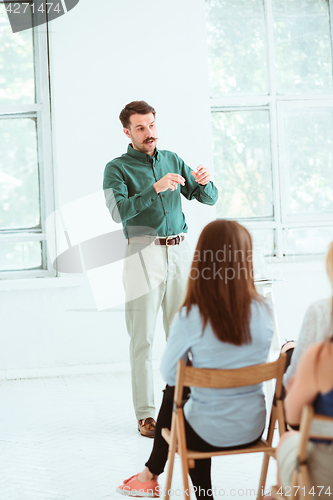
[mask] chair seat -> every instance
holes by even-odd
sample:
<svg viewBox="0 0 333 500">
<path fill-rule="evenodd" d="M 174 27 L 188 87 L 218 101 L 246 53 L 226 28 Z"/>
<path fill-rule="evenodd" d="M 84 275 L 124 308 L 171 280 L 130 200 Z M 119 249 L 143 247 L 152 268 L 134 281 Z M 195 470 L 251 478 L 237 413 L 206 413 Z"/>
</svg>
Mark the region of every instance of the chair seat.
<svg viewBox="0 0 333 500">
<path fill-rule="evenodd" d="M 258 442 L 251 446 L 241 448 L 217 451 L 215 452 L 203 452 L 187 449 L 187 458 L 191 460 L 192 459 L 202 459 L 211 457 L 215 456 L 219 456 L 235 454 L 243 454 L 248 453 L 263 452 L 268 453 L 272 456 L 275 456 L 275 452 L 276 448 L 271 447 L 264 439 L 260 439 Z M 170 446 L 171 440 L 171 433 L 169 429 L 163 428 L 161 432 L 163 437 Z M 178 452 L 177 447 L 176 450 Z"/>
<path fill-rule="evenodd" d="M 269 446 L 268 443 L 261 439 L 258 443 L 248 447 L 233 449 L 217 451 L 215 452 L 200 452 L 188 450 L 187 455 L 189 459 L 193 459 L 208 458 L 214 456 L 219 456 L 237 454 L 242 454 L 259 452 L 263 452 L 268 453 L 272 456 L 276 455 L 275 454 L 275 448 Z"/>
</svg>

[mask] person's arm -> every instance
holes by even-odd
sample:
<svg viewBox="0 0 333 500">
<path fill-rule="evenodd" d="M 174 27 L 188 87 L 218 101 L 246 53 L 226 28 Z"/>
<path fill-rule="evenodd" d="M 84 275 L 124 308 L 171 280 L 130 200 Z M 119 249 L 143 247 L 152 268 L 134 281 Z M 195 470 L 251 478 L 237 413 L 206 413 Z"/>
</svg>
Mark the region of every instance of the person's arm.
<svg viewBox="0 0 333 500">
<path fill-rule="evenodd" d="M 315 368 L 317 361 L 318 350 L 321 344 L 317 344 L 309 348 L 307 351 L 302 357 L 300 361 L 295 374 L 289 381 L 288 392 L 285 402 L 286 419 L 289 424 L 294 425 L 298 425 L 300 422 L 302 412 L 304 405 L 313 403 L 318 393 L 318 389 L 317 378 L 315 372 Z"/>
<path fill-rule="evenodd" d="M 200 202 L 204 204 L 210 205 L 214 205 L 218 198 L 218 190 L 211 180 L 205 185 L 201 184 L 196 181 L 194 175 L 190 172 L 194 172 L 190 167 L 186 165 L 184 161 L 178 157 L 178 161 L 180 166 L 181 171 L 181 175 L 185 178 L 186 181 L 184 186 L 181 186 L 181 193 L 189 200 L 195 199 Z"/>
<path fill-rule="evenodd" d="M 306 311 L 296 346 L 292 355 L 291 362 L 285 373 L 283 380 L 284 386 L 288 389 L 289 382 L 291 378 L 295 373 L 300 361 L 303 355 L 310 347 L 316 343 L 317 321 L 316 316 L 316 312 L 313 303 Z"/>
<path fill-rule="evenodd" d="M 182 318 L 179 312 L 175 316 L 171 326 L 167 343 L 161 362 L 161 373 L 164 379 L 169 386 L 176 386 L 176 378 L 178 361 L 181 359 L 187 360 L 190 349 L 190 345 L 189 338 L 184 320 Z"/>
<path fill-rule="evenodd" d="M 106 202 L 112 217 L 117 222 L 121 222 L 133 218 L 148 207 L 158 199 L 158 195 L 153 184 L 148 186 L 141 192 L 131 197 L 128 194 L 128 188 L 119 168 L 111 162 L 107 164 L 105 169 L 103 186 Z"/>
</svg>

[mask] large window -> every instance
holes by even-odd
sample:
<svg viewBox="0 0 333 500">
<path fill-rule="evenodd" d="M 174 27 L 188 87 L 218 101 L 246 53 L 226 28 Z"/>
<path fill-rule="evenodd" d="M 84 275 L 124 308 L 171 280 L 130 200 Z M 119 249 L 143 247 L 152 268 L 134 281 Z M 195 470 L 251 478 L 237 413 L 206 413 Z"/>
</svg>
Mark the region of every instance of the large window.
<svg viewBox="0 0 333 500">
<path fill-rule="evenodd" d="M 324 253 L 333 237 L 333 107 L 332 38 L 333 0 L 206 0 L 213 140 L 216 183 L 220 191 L 216 217 L 237 219 L 251 230 L 255 244 L 263 245 L 266 255 L 286 256 Z"/>
<path fill-rule="evenodd" d="M 22 2 L 16 2 L 16 7 L 0 0 L 0 279 L 11 277 L 44 276 L 53 272 L 47 261 L 45 222 L 46 216 L 54 210 L 51 159 L 50 114 L 47 44 L 47 25 L 14 33 L 13 32 L 5 9 L 16 8 Z M 28 2 L 23 4 L 27 15 L 32 15 Z"/>
</svg>

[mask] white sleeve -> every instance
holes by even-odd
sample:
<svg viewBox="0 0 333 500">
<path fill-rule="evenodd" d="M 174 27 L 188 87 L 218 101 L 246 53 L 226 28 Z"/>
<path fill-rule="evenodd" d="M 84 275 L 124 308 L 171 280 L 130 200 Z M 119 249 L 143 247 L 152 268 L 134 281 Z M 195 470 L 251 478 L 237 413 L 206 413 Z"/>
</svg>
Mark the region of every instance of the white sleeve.
<svg viewBox="0 0 333 500">
<path fill-rule="evenodd" d="M 296 346 L 292 355 L 291 362 L 283 378 L 283 383 L 286 388 L 290 379 L 295 373 L 300 360 L 303 355 L 309 347 L 316 343 L 317 337 L 317 318 L 315 304 L 311 304 L 306 311 Z"/>
<path fill-rule="evenodd" d="M 186 327 L 184 318 L 181 317 L 181 313 L 177 313 L 171 325 L 166 348 L 162 357 L 161 366 L 161 373 L 164 379 L 169 386 L 175 386 L 176 382 L 177 366 L 179 360 L 182 359 L 187 360 L 190 349 L 189 336 Z"/>
</svg>

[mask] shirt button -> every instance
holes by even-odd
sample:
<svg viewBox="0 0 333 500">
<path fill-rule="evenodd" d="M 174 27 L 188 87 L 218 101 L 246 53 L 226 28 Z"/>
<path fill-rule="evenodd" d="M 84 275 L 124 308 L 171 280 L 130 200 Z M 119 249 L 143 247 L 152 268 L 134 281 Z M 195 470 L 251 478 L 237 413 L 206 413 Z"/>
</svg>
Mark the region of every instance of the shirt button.
<svg viewBox="0 0 333 500">
<path fill-rule="evenodd" d="M 169 211 L 166 211 L 166 214 L 169 214 Z"/>
<path fill-rule="evenodd" d="M 168 228 L 169 231 L 171 231 L 171 228 Z"/>
<path fill-rule="evenodd" d="M 151 201 L 152 202 L 155 200 L 152 198 Z"/>
<path fill-rule="evenodd" d="M 166 195 L 162 194 L 162 198 L 163 197 Z"/>
</svg>

